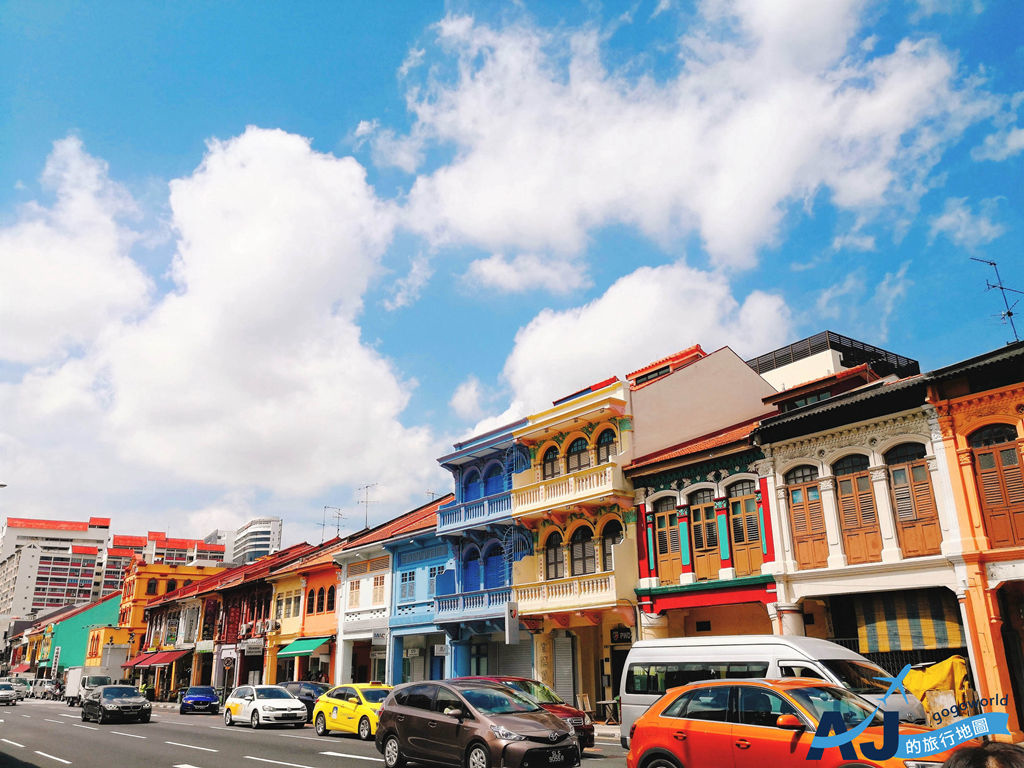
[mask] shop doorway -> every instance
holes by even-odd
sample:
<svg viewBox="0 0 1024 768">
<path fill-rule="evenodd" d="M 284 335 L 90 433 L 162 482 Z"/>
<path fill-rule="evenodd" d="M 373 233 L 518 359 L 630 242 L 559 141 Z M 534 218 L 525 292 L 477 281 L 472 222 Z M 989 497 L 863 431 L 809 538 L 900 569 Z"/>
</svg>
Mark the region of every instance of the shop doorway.
<svg viewBox="0 0 1024 768">
<path fill-rule="evenodd" d="M 1024 585 L 1020 581 L 1002 586 L 998 593 L 999 609 L 1003 620 L 1001 631 L 1007 666 L 1011 680 L 1012 693 L 1016 708 L 1018 723 L 1024 722 Z"/>
<path fill-rule="evenodd" d="M 625 665 L 629 650 L 627 645 L 622 647 L 612 647 L 610 655 L 611 663 L 611 683 L 612 687 L 611 694 L 611 698 L 615 698 L 619 695 L 620 691 L 621 676 Z"/>
</svg>

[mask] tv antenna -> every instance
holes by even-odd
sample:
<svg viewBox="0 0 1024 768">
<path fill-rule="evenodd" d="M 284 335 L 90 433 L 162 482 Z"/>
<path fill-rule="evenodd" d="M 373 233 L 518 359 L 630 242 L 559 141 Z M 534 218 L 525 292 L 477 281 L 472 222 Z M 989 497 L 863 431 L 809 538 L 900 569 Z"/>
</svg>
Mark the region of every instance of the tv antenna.
<svg viewBox="0 0 1024 768">
<path fill-rule="evenodd" d="M 429 489 L 424 492 L 430 497 L 431 502 L 444 494 Z"/>
<path fill-rule="evenodd" d="M 368 529 L 368 508 L 370 504 L 378 502 L 374 501 L 371 501 L 369 497 L 369 492 L 371 488 L 377 487 L 378 483 L 372 483 L 359 487 L 357 490 L 363 494 L 362 500 L 358 502 L 364 505 L 364 528 Z"/>
<path fill-rule="evenodd" d="M 336 536 L 340 536 L 340 523 L 344 516 L 342 508 L 326 505 L 323 508 L 323 518 L 321 526 L 321 543 L 323 543 L 325 539 L 325 531 L 327 523 L 328 510 L 331 510 L 330 515 L 335 518 L 336 526 Z"/>
<path fill-rule="evenodd" d="M 993 269 L 995 273 L 996 279 L 995 283 L 986 280 L 986 289 L 990 290 L 994 288 L 1000 290 L 1004 304 L 1004 311 L 1000 313 L 1000 317 L 1003 322 L 1008 322 L 1014 337 L 1015 342 L 1020 341 L 1013 318 L 1014 314 L 1014 308 L 1021 299 L 1015 299 L 1011 304 L 1007 296 L 1007 292 L 1024 295 L 1024 291 L 1019 290 L 1005 286 L 1001 280 L 996 262 L 989 260 L 973 257 L 969 257 L 974 261 L 990 265 Z"/>
</svg>

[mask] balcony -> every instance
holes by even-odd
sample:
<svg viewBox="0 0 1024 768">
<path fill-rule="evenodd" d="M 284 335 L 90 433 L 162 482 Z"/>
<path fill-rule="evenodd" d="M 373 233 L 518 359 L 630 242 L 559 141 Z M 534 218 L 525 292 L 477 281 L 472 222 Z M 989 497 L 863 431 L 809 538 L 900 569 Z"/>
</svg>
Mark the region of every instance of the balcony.
<svg viewBox="0 0 1024 768">
<path fill-rule="evenodd" d="M 395 607 L 388 623 L 390 627 L 396 627 L 420 624 L 433 624 L 434 610 L 434 600 L 417 602 L 400 603 Z"/>
<path fill-rule="evenodd" d="M 613 494 L 631 498 L 632 494 L 619 466 L 613 461 L 533 483 L 513 489 L 513 505 L 515 517 L 556 507 L 585 503 L 589 501 L 595 502 Z"/>
<path fill-rule="evenodd" d="M 371 631 L 377 629 L 387 628 L 389 619 L 387 606 L 382 605 L 360 610 L 350 610 L 345 612 L 342 617 L 342 627 L 345 634 Z"/>
<path fill-rule="evenodd" d="M 496 494 L 467 502 L 438 509 L 438 520 L 437 531 L 439 535 L 474 526 L 484 526 L 510 517 L 512 510 L 512 495 L 506 491 Z"/>
<path fill-rule="evenodd" d="M 617 577 L 613 571 L 535 583 L 514 588 L 520 613 L 524 615 L 552 613 L 613 606 L 622 598 L 635 598 L 632 592 L 632 585 L 636 581 Z"/>
<path fill-rule="evenodd" d="M 509 587 L 501 587 L 486 590 L 445 596 L 436 598 L 434 602 L 434 623 L 449 623 L 458 621 L 504 617 L 507 603 L 513 599 L 513 589 Z"/>
</svg>

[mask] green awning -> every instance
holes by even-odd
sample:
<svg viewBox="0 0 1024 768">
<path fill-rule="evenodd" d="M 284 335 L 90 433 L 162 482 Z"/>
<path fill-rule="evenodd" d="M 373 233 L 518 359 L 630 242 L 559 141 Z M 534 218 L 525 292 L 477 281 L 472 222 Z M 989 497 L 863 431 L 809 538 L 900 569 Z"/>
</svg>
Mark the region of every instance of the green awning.
<svg viewBox="0 0 1024 768">
<path fill-rule="evenodd" d="M 277 653 L 277 658 L 285 658 L 303 656 L 308 656 L 331 638 L 327 636 L 324 637 L 301 638 L 294 641 Z"/>
<path fill-rule="evenodd" d="M 38 662 L 37 669 L 47 668 L 51 666 L 51 663 L 49 659 L 45 660 Z"/>
</svg>

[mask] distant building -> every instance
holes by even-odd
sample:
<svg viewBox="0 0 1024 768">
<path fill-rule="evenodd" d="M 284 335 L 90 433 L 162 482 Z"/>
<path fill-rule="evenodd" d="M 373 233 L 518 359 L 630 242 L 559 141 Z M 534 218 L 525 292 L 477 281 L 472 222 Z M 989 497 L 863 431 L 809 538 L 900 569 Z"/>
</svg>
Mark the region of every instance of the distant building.
<svg viewBox="0 0 1024 768">
<path fill-rule="evenodd" d="M 223 563 L 226 558 L 225 545 L 215 542 L 211 543 L 204 539 L 188 539 L 168 538 L 164 532 L 151 531 L 145 536 L 114 535 L 111 546 L 107 551 L 103 568 L 102 591 L 119 590 L 122 586 L 125 569 L 137 555 L 149 563 L 162 562 L 175 565 L 194 564 L 210 565 Z"/>
<path fill-rule="evenodd" d="M 259 517 L 249 521 L 236 530 L 215 529 L 203 539 L 205 543 L 224 546 L 224 561 L 237 564 L 251 562 L 263 556 L 276 552 L 281 549 L 282 533 L 282 519 L 278 517 Z"/>
</svg>

